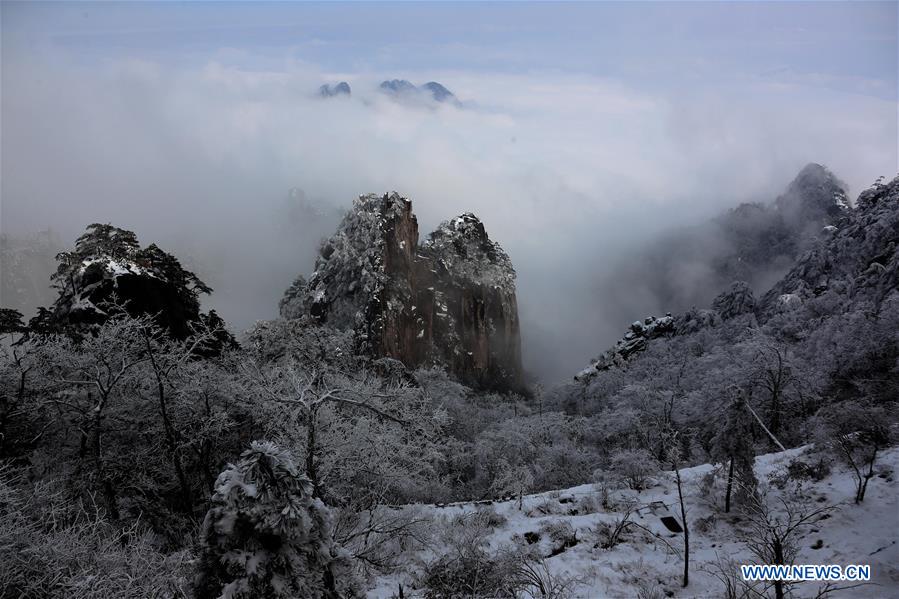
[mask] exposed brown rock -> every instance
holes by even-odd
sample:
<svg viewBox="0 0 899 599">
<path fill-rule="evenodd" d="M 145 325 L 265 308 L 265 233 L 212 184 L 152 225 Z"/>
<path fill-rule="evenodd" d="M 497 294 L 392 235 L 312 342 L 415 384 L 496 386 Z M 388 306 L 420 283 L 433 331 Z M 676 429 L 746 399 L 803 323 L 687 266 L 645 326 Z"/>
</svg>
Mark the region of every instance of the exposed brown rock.
<svg viewBox="0 0 899 599">
<path fill-rule="evenodd" d="M 419 246 L 418 225 L 409 200 L 394 194 L 361 196 L 330 239 L 324 242 L 314 271 L 301 294 L 293 287 L 282 302 L 282 315 L 289 318 L 303 312 L 339 328 L 353 328 L 357 351 L 376 358 L 387 357 L 402 361 L 408 368 L 440 363 L 465 383 L 479 388 L 516 389 L 521 386 L 520 334 L 515 291 L 515 272 L 509 259 L 499 245 L 489 239 L 482 223 L 470 213 L 445 222 Z"/>
</svg>

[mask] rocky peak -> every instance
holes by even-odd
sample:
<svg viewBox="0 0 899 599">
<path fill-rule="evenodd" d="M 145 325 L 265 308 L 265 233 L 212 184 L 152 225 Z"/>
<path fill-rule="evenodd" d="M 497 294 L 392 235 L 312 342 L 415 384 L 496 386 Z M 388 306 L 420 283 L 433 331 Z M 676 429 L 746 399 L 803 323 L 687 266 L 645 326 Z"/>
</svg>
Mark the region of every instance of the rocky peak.
<svg viewBox="0 0 899 599">
<path fill-rule="evenodd" d="M 634 321 L 622 338 L 617 341 L 614 346 L 591 361 L 590 365 L 575 376 L 575 380 L 587 381 L 598 373 L 609 369 L 615 366 L 622 366 L 635 355 L 645 350 L 649 341 L 654 338 L 671 335 L 676 332 L 677 319 L 669 313 L 662 317 L 649 316 L 641 321 Z"/>
<path fill-rule="evenodd" d="M 417 91 L 416 86 L 407 80 L 394 79 L 392 80 L 385 80 L 380 84 L 379 88 L 383 91 L 396 94 L 396 93 L 413 92 Z"/>
<path fill-rule="evenodd" d="M 379 90 L 394 97 L 405 101 L 424 102 L 450 103 L 460 107 L 461 104 L 453 93 L 443 85 L 435 81 L 431 81 L 419 87 L 406 80 L 395 79 L 383 81 L 379 86 Z"/>
<path fill-rule="evenodd" d="M 422 247 L 422 252 L 428 255 L 441 268 L 476 284 L 494 287 L 501 287 L 506 293 L 514 293 L 515 285 L 515 272 L 510 260 L 498 244 L 490 240 L 482 223 L 473 213 L 465 213 L 451 220 L 443 222 L 429 237 Z"/>
<path fill-rule="evenodd" d="M 870 302 L 876 306 L 892 290 L 899 286 L 899 192 L 899 176 L 886 184 L 879 182 L 859 195 L 855 208 L 847 210 L 847 215 L 801 257 L 789 272 L 769 290 L 762 299 L 760 312 L 761 318 L 766 319 L 783 310 L 785 306 L 795 308 L 814 298 L 831 292 L 844 294 L 854 302 Z"/>
<path fill-rule="evenodd" d="M 803 229 L 806 224 L 813 224 L 816 230 L 820 229 L 822 223 L 831 224 L 847 213 L 850 207 L 847 195 L 848 189 L 845 183 L 840 180 L 828 169 L 820 164 L 810 163 L 803 168 L 789 185 L 784 193 L 776 199 L 775 204 L 787 223 L 794 229 Z"/>
<path fill-rule="evenodd" d="M 315 271 L 299 292 L 300 278 L 286 293 L 280 309 L 286 318 L 305 314 L 336 327 L 353 330 L 357 350 L 374 358 L 395 358 L 410 367 L 441 363 L 466 383 L 481 388 L 514 389 L 520 386 L 521 375 L 519 326 L 515 290 L 515 272 L 507 255 L 498 244 L 490 240 L 480 219 L 469 213 L 443 223 L 420 245 L 418 241 L 418 225 L 410 201 L 395 193 L 359 196 L 333 236 L 322 244 Z"/>
<path fill-rule="evenodd" d="M 437 82 L 432 81 L 423 85 L 422 87 L 429 92 L 434 100 L 438 102 L 442 102 L 455 100 L 454 94 L 441 84 Z"/>
<path fill-rule="evenodd" d="M 319 95 L 322 97 L 349 96 L 351 95 L 351 89 L 348 83 L 344 81 L 342 81 L 334 85 L 328 84 L 322 85 L 319 89 Z"/>
<path fill-rule="evenodd" d="M 360 196 L 344 217 L 336 233 L 322 243 L 313 274 L 309 277 L 304 300 L 313 316 L 319 319 L 326 319 L 339 328 L 351 327 L 356 321 L 358 313 L 364 312 L 366 302 L 382 293 L 388 281 L 388 272 L 392 272 L 401 254 L 410 263 L 413 249 L 417 243 L 417 221 L 411 211 L 411 202 L 393 193 L 380 196 L 373 194 Z"/>
</svg>

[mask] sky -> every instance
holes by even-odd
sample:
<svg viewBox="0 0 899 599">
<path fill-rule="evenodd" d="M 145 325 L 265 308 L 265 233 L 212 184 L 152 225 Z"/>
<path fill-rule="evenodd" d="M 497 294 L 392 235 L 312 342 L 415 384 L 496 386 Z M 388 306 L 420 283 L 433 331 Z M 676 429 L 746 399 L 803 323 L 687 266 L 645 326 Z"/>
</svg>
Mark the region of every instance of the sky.
<svg viewBox="0 0 899 599">
<path fill-rule="evenodd" d="M 68 244 L 91 222 L 111 222 L 177 253 L 217 290 L 208 301 L 238 330 L 276 314 L 278 298 L 294 276 L 311 270 L 315 245 L 331 221 L 296 223 L 285 217 L 288 189 L 301 188 L 310 202 L 335 210 L 346 209 L 358 194 L 394 190 L 412 199 L 423 235 L 459 212 L 474 211 L 510 255 L 517 271 L 526 367 L 545 378 L 565 378 L 613 342 L 633 319 L 664 308 L 653 298 L 636 298 L 631 306 L 610 308 L 597 302 L 596 286 L 616 283 L 603 275 L 667 227 L 699 221 L 743 201 L 772 200 L 807 162 L 823 162 L 848 183 L 854 196 L 877 178 L 897 173 L 897 3 L 856 2 L 468 3 L 3 3 L 0 7 L 0 230 L 13 236 L 50 227 Z M 398 103 L 375 91 L 381 79 L 439 80 L 463 102 L 461 106 Z M 352 84 L 353 98 L 322 101 L 315 93 L 319 85 L 343 80 Z"/>
</svg>

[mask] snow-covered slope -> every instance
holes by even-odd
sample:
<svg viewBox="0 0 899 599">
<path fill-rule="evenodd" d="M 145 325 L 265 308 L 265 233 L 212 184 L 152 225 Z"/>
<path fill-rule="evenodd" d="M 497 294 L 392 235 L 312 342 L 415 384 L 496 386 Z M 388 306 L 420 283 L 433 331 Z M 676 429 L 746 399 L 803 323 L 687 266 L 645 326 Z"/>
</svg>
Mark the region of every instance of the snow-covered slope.
<svg viewBox="0 0 899 599">
<path fill-rule="evenodd" d="M 417 507 L 418 516 L 432 520 L 432 532 L 459 525 L 459 515 L 474 515 L 480 510 L 496 511 L 488 542 L 491 553 L 514 545 L 532 547 L 545 556 L 558 551 L 543 562 L 555 580 L 577 579 L 562 596 L 587 598 L 676 597 L 725 597 L 719 563 L 732 573 L 739 564 L 755 563 L 744 540 L 749 532 L 747 520 L 737 509 L 726 515 L 721 507 L 720 494 L 703 487 L 702 480 L 712 469 L 710 464 L 682 470 L 690 535 L 690 585 L 681 588 L 682 560 L 668 545 L 682 552 L 683 535 L 670 532 L 659 518 L 667 513 L 680 520 L 676 486 L 671 473 L 663 473 L 644 491 L 615 490 L 610 493 L 610 507 L 603 509 L 599 488 L 592 484 L 524 497 L 521 511 L 516 499 L 488 505 L 462 504 Z M 899 465 L 899 447 L 887 451 L 878 459 L 877 476 L 871 481 L 864 504 L 854 505 L 854 478 L 839 466 L 820 481 L 791 479 L 787 475 L 788 465 L 796 459 L 811 464 L 817 460 L 809 446 L 757 457 L 756 473 L 770 505 L 780 505 L 780 498 L 804 501 L 808 510 L 834 505 L 834 509 L 798 532 L 796 564 L 870 564 L 873 584 L 835 592 L 832 597 L 899 597 L 899 484 L 893 475 Z M 446 551 L 435 534 L 433 543 L 410 556 L 399 572 L 374 580 L 368 597 L 383 598 L 396 597 L 401 583 L 405 597 L 421 597 L 420 576 L 427 564 Z M 600 522 L 613 523 L 621 518 L 626 499 L 635 500 L 640 510 L 631 517 L 637 525 L 624 534 L 622 543 L 603 550 L 596 528 Z M 565 522 L 573 528 L 578 543 L 566 549 L 549 537 L 547 530 L 565 528 Z M 793 587 L 795 597 L 815 597 L 823 583 L 809 582 Z"/>
</svg>

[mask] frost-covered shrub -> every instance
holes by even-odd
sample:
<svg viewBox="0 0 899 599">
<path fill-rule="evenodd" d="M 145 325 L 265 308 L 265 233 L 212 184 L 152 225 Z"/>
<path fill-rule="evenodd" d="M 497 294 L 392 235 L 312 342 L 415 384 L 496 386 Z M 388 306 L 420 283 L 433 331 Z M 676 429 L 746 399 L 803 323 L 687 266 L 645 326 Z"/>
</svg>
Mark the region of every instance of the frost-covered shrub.
<svg viewBox="0 0 899 599">
<path fill-rule="evenodd" d="M 698 518 L 691 524 L 691 528 L 702 534 L 708 534 L 715 528 L 717 521 L 717 516 L 713 513 L 705 517 Z"/>
<path fill-rule="evenodd" d="M 142 599 L 146 597 L 185 597 L 189 595 L 192 555 L 189 551 L 163 552 L 157 536 L 136 525 L 124 527 L 114 525 L 88 505 L 70 500 L 58 487 L 56 481 L 44 481 L 32 486 L 22 482 L 25 477 L 0 465 L 0 557 L 0 597 L 63 599 Z"/>
<path fill-rule="evenodd" d="M 658 472 L 660 467 L 657 461 L 650 452 L 644 449 L 636 450 L 621 450 L 611 457 L 610 470 L 621 478 L 630 489 L 641 490 L 646 488 L 652 476 Z"/>
<path fill-rule="evenodd" d="M 636 502 L 625 502 L 621 508 L 621 515 L 613 521 L 600 520 L 596 524 L 592 532 L 596 540 L 595 546 L 605 549 L 610 549 L 620 543 L 630 539 L 625 535 L 634 529 L 635 525 L 632 519 L 637 507 Z"/>
<path fill-rule="evenodd" d="M 656 581 L 643 579 L 637 583 L 637 591 L 636 595 L 637 599 L 663 599 L 668 596 L 666 593 L 664 588 Z"/>
<path fill-rule="evenodd" d="M 470 597 L 488 597 L 494 599 L 518 597 L 520 592 L 526 585 L 519 570 L 520 562 L 509 555 L 491 556 L 479 548 L 460 553 L 450 552 L 428 565 L 422 581 L 425 599 L 458 599 Z"/>
<path fill-rule="evenodd" d="M 537 517 L 549 515 L 555 515 L 563 513 L 564 509 L 557 499 L 545 499 L 534 506 L 527 511 L 526 515 L 530 517 Z"/>
<path fill-rule="evenodd" d="M 453 599 L 466 597 L 515 598 L 527 584 L 522 574 L 523 554 L 510 550 L 502 550 L 493 555 L 487 552 L 490 528 L 478 513 L 455 516 L 445 522 L 440 535 L 440 542 L 447 550 L 428 565 L 420 581 L 426 599 Z"/>
<path fill-rule="evenodd" d="M 574 513 L 581 515 L 585 515 L 595 513 L 600 510 L 601 506 L 602 496 L 598 497 L 595 495 L 591 494 L 579 497 L 575 502 Z"/>
<path fill-rule="evenodd" d="M 299 472 L 288 455 L 271 443 L 255 441 L 236 465 L 229 465 L 219 476 L 202 531 L 202 556 L 196 591 L 197 598 L 224 597 L 228 598 L 279 597 L 329 598 L 357 596 L 356 582 L 348 554 L 332 541 L 332 512 L 318 499 L 312 497 L 312 485 L 308 478 Z"/>
<path fill-rule="evenodd" d="M 553 542 L 566 542 L 576 538 L 576 534 L 574 528 L 569 522 L 562 520 L 547 520 L 541 523 L 540 530 L 541 534 L 546 534 Z"/>
<path fill-rule="evenodd" d="M 610 491 L 615 488 L 618 483 L 618 477 L 612 473 L 602 469 L 596 469 L 593 473 L 592 478 L 595 488 L 599 495 L 599 503 L 602 508 L 607 511 L 612 508 L 611 496 Z"/>
<path fill-rule="evenodd" d="M 550 555 L 556 555 L 577 544 L 578 542 L 576 531 L 569 522 L 562 520 L 547 520 L 542 523 L 540 527 L 541 536 L 549 538 L 552 544 Z"/>
<path fill-rule="evenodd" d="M 499 514 L 493 506 L 487 506 L 485 507 L 479 507 L 475 513 L 477 518 L 490 528 L 498 528 L 503 526 L 508 522 L 506 516 Z"/>
<path fill-rule="evenodd" d="M 386 506 L 378 506 L 368 510 L 358 510 L 342 507 L 336 514 L 334 530 L 335 541 L 352 555 L 360 574 L 367 577 L 392 573 L 408 560 L 410 555 L 429 546 L 434 533 L 431 520 L 416 507 L 409 507 L 397 510 Z"/>
<path fill-rule="evenodd" d="M 534 490 L 566 488 L 581 484 L 589 480 L 598 460 L 596 456 L 583 449 L 577 447 L 567 439 L 544 446 L 539 446 L 534 464 Z"/>
<path fill-rule="evenodd" d="M 815 481 L 820 481 L 827 477 L 831 471 L 831 465 L 829 461 L 821 456 L 817 461 L 810 463 L 799 459 L 795 459 L 789 462 L 787 466 L 787 471 L 790 478 L 794 480 L 801 480 L 805 479 Z"/>
</svg>

